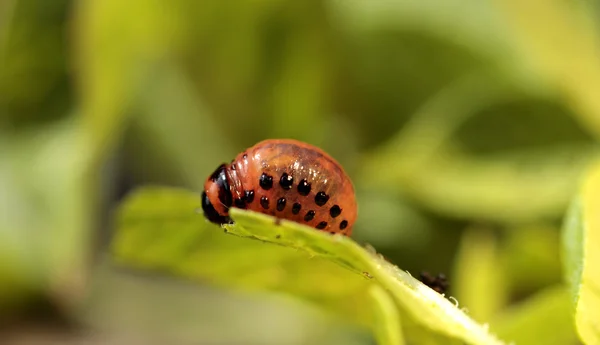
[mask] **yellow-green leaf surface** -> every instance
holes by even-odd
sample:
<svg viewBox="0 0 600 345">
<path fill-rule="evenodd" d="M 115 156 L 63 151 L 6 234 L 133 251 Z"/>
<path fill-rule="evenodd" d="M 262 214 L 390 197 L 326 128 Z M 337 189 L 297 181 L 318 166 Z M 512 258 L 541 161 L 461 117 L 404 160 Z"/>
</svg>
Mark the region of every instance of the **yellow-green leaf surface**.
<svg viewBox="0 0 600 345">
<path fill-rule="evenodd" d="M 563 233 L 564 261 L 567 277 L 572 289 L 575 312 L 575 322 L 577 330 L 582 340 L 588 344 L 600 344 L 600 212 L 600 164 L 596 164 L 585 178 L 580 195 L 574 200 L 567 216 Z"/>
<path fill-rule="evenodd" d="M 153 70 L 157 70 L 157 61 L 164 52 L 176 50 L 178 41 L 174 39 L 181 31 L 182 22 L 178 17 L 175 6 L 166 6 L 159 2 L 137 1 L 102 1 L 80 3 L 75 7 L 76 21 L 75 38 L 77 42 L 75 61 L 79 66 L 79 86 L 81 90 L 81 109 L 85 117 L 82 125 L 88 132 L 88 139 L 93 145 L 93 157 L 98 165 L 105 159 L 116 143 L 113 137 L 118 137 L 125 128 L 124 115 L 137 95 L 141 85 L 148 84 Z M 137 12 L 135 16 L 126 16 L 127 20 L 121 19 L 133 9 Z"/>
<path fill-rule="evenodd" d="M 454 217 L 486 219 L 504 223 L 520 223 L 561 214 L 568 203 L 573 189 L 581 172 L 597 152 L 591 140 L 584 139 L 550 145 L 541 143 L 527 148 L 517 148 L 503 147 L 508 142 L 504 137 L 498 141 L 499 149 L 483 155 L 470 152 L 461 142 L 468 139 L 461 131 L 470 121 L 481 120 L 483 124 L 476 133 L 492 128 L 486 135 L 492 135 L 498 130 L 488 116 L 480 115 L 489 107 L 517 101 L 526 93 L 526 88 L 513 81 L 498 82 L 487 73 L 475 73 L 450 84 L 435 95 L 416 112 L 410 123 L 389 142 L 366 157 L 367 161 L 358 179 L 359 183 L 377 188 L 391 189 L 409 196 L 423 205 L 440 213 Z M 555 113 L 555 120 L 568 126 L 574 126 L 574 122 L 567 114 Z M 520 115 L 512 120 L 506 130 L 523 119 Z M 532 119 L 528 126 L 542 126 L 541 120 Z"/>
<path fill-rule="evenodd" d="M 68 118 L 44 127 L 5 135 L 0 145 L 0 174 L 7 187 L 1 185 L 0 210 L 0 286 L 0 306 L 5 298 L 11 303 L 25 292 L 46 293 L 61 307 L 69 307 L 82 295 L 87 269 L 84 258 L 88 243 L 89 201 L 83 172 L 90 157 L 88 147 L 81 142 L 80 120 Z"/>
<path fill-rule="evenodd" d="M 374 315 L 373 316 L 374 334 L 379 344 L 389 344 L 404 345 L 405 343 L 402 332 L 401 321 L 401 317 L 391 296 L 380 285 L 372 284 L 369 292 L 372 299 Z"/>
<path fill-rule="evenodd" d="M 120 209 L 114 246 L 115 257 L 121 263 L 141 268 L 152 269 L 162 268 L 172 273 L 221 285 L 249 289 L 280 291 L 311 301 L 348 319 L 374 328 L 373 319 L 392 315 L 390 308 L 398 309 L 399 313 L 425 329 L 471 344 L 503 344 L 484 327 L 471 319 L 451 302 L 424 285 L 404 271 L 390 264 L 372 249 L 363 247 L 347 237 L 320 232 L 294 222 L 277 221 L 272 217 L 254 212 L 232 209 L 231 215 L 236 224 L 224 226 L 225 233 L 204 220 L 203 216 L 195 211 L 199 205 L 199 195 L 188 191 L 158 187 L 146 187 L 129 196 Z M 398 339 L 402 333 L 375 329 L 379 339 Z M 388 293 L 373 300 L 373 284 Z M 386 299 L 396 304 L 390 306 Z M 400 324 L 393 320 L 388 324 Z"/>
<path fill-rule="evenodd" d="M 479 227 L 465 231 L 456 259 L 454 272 L 452 276 L 454 281 L 453 288 L 455 295 L 473 318 L 480 321 L 487 321 L 504 306 L 508 298 L 508 290 L 506 284 L 506 280 L 503 270 L 499 269 L 500 265 L 498 254 L 498 246 L 492 232 L 485 228 Z"/>
<path fill-rule="evenodd" d="M 539 344 L 552 345 L 575 344 L 577 339 L 574 328 L 568 296 L 568 291 L 563 284 L 544 289 L 521 303 L 510 307 L 491 320 L 491 329 L 507 340 L 519 345 L 535 345 Z"/>
<path fill-rule="evenodd" d="M 513 26 L 515 38 L 521 42 L 522 54 L 531 60 L 531 65 L 535 66 L 545 77 L 553 83 L 555 88 L 561 91 L 567 103 L 577 110 L 576 114 L 596 135 L 600 134 L 600 100 L 597 96 L 596 91 L 600 86 L 600 66 L 597 61 L 600 50 L 598 43 L 597 24 L 593 23 L 592 11 L 585 1 L 535 0 L 525 1 L 511 0 L 509 1 L 495 1 L 499 14 L 504 15 L 508 24 Z M 531 20 L 530 14 L 535 12 L 535 20 Z"/>
</svg>

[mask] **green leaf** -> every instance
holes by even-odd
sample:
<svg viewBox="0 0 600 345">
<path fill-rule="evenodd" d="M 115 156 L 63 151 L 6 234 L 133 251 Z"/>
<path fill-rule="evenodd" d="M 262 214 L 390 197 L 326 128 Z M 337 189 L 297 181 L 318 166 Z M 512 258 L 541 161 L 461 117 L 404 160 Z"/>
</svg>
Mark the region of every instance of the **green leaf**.
<svg viewBox="0 0 600 345">
<path fill-rule="evenodd" d="M 563 272 L 560 257 L 560 229 L 553 225 L 536 224 L 536 225 L 519 226 L 505 232 L 499 254 L 500 258 L 499 266 L 505 273 L 505 283 L 511 293 L 519 295 L 529 293 L 545 287 L 561 283 Z"/>
<path fill-rule="evenodd" d="M 439 36 L 448 41 L 455 41 L 463 47 L 467 41 L 467 49 L 471 49 L 479 54 L 486 55 L 499 60 L 508 60 L 512 54 L 510 50 L 505 48 L 509 46 L 507 29 L 495 13 L 494 7 L 484 2 L 475 2 L 469 3 L 469 11 L 455 11 L 456 6 L 461 5 L 461 1 L 438 1 L 432 0 L 416 1 L 388 1 L 368 2 L 357 0 L 348 0 L 344 1 L 334 0 L 330 5 L 336 10 L 335 14 L 343 20 L 343 24 L 353 29 L 370 30 L 385 28 L 395 28 L 411 32 L 422 31 Z"/>
<path fill-rule="evenodd" d="M 211 286 L 205 283 L 196 284 L 150 273 L 136 274 L 130 270 L 115 266 L 108 257 L 103 256 L 99 265 L 95 266 L 94 278 L 89 287 L 86 300 L 75 313 L 78 321 L 92 326 L 95 331 L 110 335 L 127 333 L 136 335 L 138 342 L 148 344 L 162 338 L 164 344 L 261 344 L 265 345 L 300 344 L 327 345 L 331 344 L 364 345 L 368 334 L 364 329 L 348 327 L 348 324 L 298 300 L 266 292 L 261 293 L 232 291 Z M 263 336 L 268 332 L 268 340 Z M 155 312 L 158 305 L 160 312 Z M 257 311 L 261 317 L 256 317 Z"/>
<path fill-rule="evenodd" d="M 598 211 L 600 207 L 600 165 L 596 164 L 585 178 L 580 194 L 575 198 L 565 220 L 563 236 L 564 261 L 566 276 L 571 288 L 575 313 L 575 322 L 577 330 L 582 340 L 589 344 L 600 343 L 600 301 L 600 247 L 600 217 Z"/>
<path fill-rule="evenodd" d="M 550 345 L 575 344 L 577 336 L 574 329 L 567 288 L 561 285 L 544 289 L 525 301 L 507 309 L 494 318 L 491 323 L 491 329 L 495 331 L 505 339 L 520 345 L 534 345 L 539 344 Z"/>
<path fill-rule="evenodd" d="M 142 180 L 151 180 L 172 181 L 193 188 L 200 188 L 205 181 L 197 177 L 209 175 L 221 161 L 222 157 L 234 157 L 236 151 L 226 132 L 212 115 L 208 107 L 197 94 L 190 79 L 171 64 L 166 63 L 155 70 L 153 76 L 154 82 L 144 86 L 135 107 L 139 115 L 132 117 L 132 133 L 126 143 L 127 156 L 133 158 L 127 163 L 133 166 L 134 175 L 142 175 Z M 189 157 L 203 157 L 190 161 Z"/>
<path fill-rule="evenodd" d="M 17 286 L 5 285 L 0 293 L 0 299 L 12 299 L 27 290 L 38 294 L 44 293 L 60 305 L 70 307 L 81 296 L 88 267 L 85 260 L 88 252 L 90 221 L 90 200 L 84 172 L 91 157 L 89 147 L 82 142 L 80 122 L 78 118 L 69 117 L 61 121 L 28 131 L 20 131 L 6 136 L 0 151 L 0 187 L 5 183 L 9 188 L 3 188 L 0 205 L 4 205 L 0 219 L 0 266 L 0 282 L 6 274 Z"/>
<path fill-rule="evenodd" d="M 473 228 L 466 231 L 463 236 L 461 245 L 455 261 L 455 271 L 452 276 L 454 281 L 452 290 L 463 306 L 468 309 L 469 313 L 474 319 L 482 321 L 488 320 L 503 307 L 508 299 L 508 291 L 504 273 L 500 265 L 497 242 L 492 232 L 485 228 Z"/>
<path fill-rule="evenodd" d="M 82 124 L 88 135 L 87 139 L 92 143 L 94 162 L 93 169 L 99 169 L 100 164 L 108 157 L 118 142 L 114 138 L 119 136 L 125 128 L 124 114 L 128 112 L 142 85 L 151 84 L 153 80 L 153 72 L 166 52 L 176 48 L 177 42 L 174 38 L 182 33 L 182 24 L 175 6 L 163 6 L 159 3 L 135 0 L 127 2 L 113 1 L 89 2 L 76 7 L 75 13 L 77 33 L 76 38 L 78 73 L 82 112 L 85 116 Z M 137 12 L 135 16 L 127 15 L 133 10 Z"/>
<path fill-rule="evenodd" d="M 224 226 L 224 231 L 234 236 L 227 236 L 205 221 L 202 215 L 194 213 L 199 204 L 199 195 L 187 191 L 157 187 L 147 187 L 129 196 L 120 209 L 114 246 L 115 256 L 119 262 L 142 268 L 160 268 L 189 277 L 206 279 L 217 284 L 235 286 L 239 288 L 280 291 L 312 301 L 353 321 L 373 327 L 372 313 L 379 316 L 389 314 L 390 308 L 398 308 L 401 314 L 429 330 L 473 344 L 502 344 L 481 325 L 472 320 L 452 303 L 403 271 L 389 263 L 371 248 L 362 247 L 351 239 L 340 235 L 331 235 L 291 221 L 281 220 L 255 212 L 233 209 L 230 213 L 236 224 Z M 368 291 L 375 285 L 388 292 L 395 307 L 384 301 L 386 296 L 379 296 L 375 307 Z M 387 339 L 397 339 L 401 333 L 389 331 Z M 375 329 L 382 339 L 382 331 Z M 388 324 L 399 323 L 392 320 Z"/>
<path fill-rule="evenodd" d="M 380 286 L 375 284 L 370 287 L 369 292 L 373 306 L 374 315 L 373 322 L 375 337 L 380 345 L 393 345 L 391 344 L 401 345 L 405 344 L 401 326 L 401 317 L 391 296 Z"/>
<path fill-rule="evenodd" d="M 163 270 L 173 274 L 194 279 L 207 280 L 216 285 L 242 288 L 246 290 L 264 290 L 288 293 L 319 304 L 325 309 L 347 316 L 349 321 L 368 326 L 370 312 L 365 298 L 368 287 L 368 279 L 356 279 L 354 274 L 340 268 L 330 261 L 313 258 L 306 262 L 304 253 L 280 246 L 273 246 L 233 236 L 225 235 L 222 230 L 206 221 L 202 215 L 195 212 L 199 205 L 199 195 L 183 190 L 148 187 L 129 196 L 120 209 L 116 236 L 112 246 L 116 261 L 144 269 Z M 330 283 L 321 284 L 324 279 Z M 353 299 L 355 303 L 346 303 Z"/>
<path fill-rule="evenodd" d="M 511 149 L 509 141 L 503 139 L 498 143 L 501 148 L 482 154 L 475 154 L 472 145 L 465 145 L 467 137 L 460 131 L 471 121 L 481 117 L 483 128 L 492 128 L 497 134 L 498 128 L 494 118 L 483 111 L 525 98 L 526 88 L 512 81 L 500 81 L 488 73 L 476 73 L 460 79 L 432 97 L 414 116 L 410 123 L 391 141 L 368 156 L 356 184 L 394 190 L 441 214 L 468 219 L 483 219 L 506 223 L 520 223 L 559 215 L 567 204 L 578 177 L 597 151 L 594 143 L 579 128 L 572 128 L 575 138 L 568 137 L 562 142 L 551 141 L 547 143 L 527 132 L 527 136 L 533 144 Z M 507 124 L 506 129 L 512 132 L 522 127 L 539 128 L 548 117 L 533 118 L 534 122 L 521 124 L 525 115 L 517 112 L 508 120 L 506 114 L 500 114 Z M 569 115 L 553 108 L 555 119 L 552 123 L 566 123 L 571 127 L 577 127 L 575 121 L 570 121 Z M 555 131 L 562 134 L 559 130 L 549 128 L 550 138 Z"/>
<path fill-rule="evenodd" d="M 507 24 L 513 26 L 514 38 L 519 44 L 521 53 L 552 85 L 556 90 L 561 92 L 566 102 L 577 110 L 576 114 L 583 123 L 598 136 L 600 132 L 600 100 L 595 92 L 600 88 L 600 68 L 598 62 L 600 51 L 598 44 L 597 23 L 593 23 L 593 18 L 590 10 L 585 11 L 582 4 L 577 5 L 578 1 L 542 0 L 523 1 L 515 0 L 509 1 L 496 1 L 499 14 L 503 15 Z M 536 20 L 532 20 L 528 13 L 536 12 Z"/>
</svg>

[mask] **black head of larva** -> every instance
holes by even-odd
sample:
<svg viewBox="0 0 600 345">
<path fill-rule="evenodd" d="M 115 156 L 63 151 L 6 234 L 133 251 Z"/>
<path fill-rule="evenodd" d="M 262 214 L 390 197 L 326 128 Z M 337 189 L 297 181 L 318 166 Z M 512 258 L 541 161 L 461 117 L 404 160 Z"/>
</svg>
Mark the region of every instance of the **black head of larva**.
<svg viewBox="0 0 600 345">
<path fill-rule="evenodd" d="M 210 221 L 214 223 L 221 224 L 230 223 L 231 221 L 227 214 L 228 209 L 233 205 L 233 198 L 227 176 L 227 168 L 225 164 L 222 164 L 211 174 L 208 180 L 205 184 L 205 189 L 202 194 L 202 207 L 204 212 L 204 216 Z"/>
<path fill-rule="evenodd" d="M 205 218 L 211 222 L 219 225 L 231 223 L 231 219 L 229 217 L 220 215 L 216 210 L 210 201 L 208 197 L 206 192 L 202 192 L 202 207 L 204 214 Z"/>
<path fill-rule="evenodd" d="M 216 180 L 214 181 L 218 187 L 218 197 L 223 206 L 228 209 L 232 206 L 233 200 L 232 194 L 230 188 L 229 181 L 228 183 L 227 176 L 226 167 L 223 163 L 223 165 L 219 166 L 213 175 L 218 174 Z"/>
</svg>

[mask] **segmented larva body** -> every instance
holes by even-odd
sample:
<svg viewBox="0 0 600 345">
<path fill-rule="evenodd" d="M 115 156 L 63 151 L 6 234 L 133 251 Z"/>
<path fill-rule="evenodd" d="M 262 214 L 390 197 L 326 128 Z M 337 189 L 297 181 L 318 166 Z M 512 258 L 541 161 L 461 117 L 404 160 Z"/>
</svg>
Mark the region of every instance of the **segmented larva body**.
<svg viewBox="0 0 600 345">
<path fill-rule="evenodd" d="M 221 224 L 230 222 L 228 212 L 230 207 L 247 209 L 306 224 L 320 230 L 350 236 L 357 214 L 357 207 L 354 189 L 351 181 L 339 163 L 321 149 L 299 141 L 288 139 L 264 140 L 239 154 L 230 164 L 221 164 L 205 182 L 202 203 L 206 218 L 215 223 Z"/>
</svg>

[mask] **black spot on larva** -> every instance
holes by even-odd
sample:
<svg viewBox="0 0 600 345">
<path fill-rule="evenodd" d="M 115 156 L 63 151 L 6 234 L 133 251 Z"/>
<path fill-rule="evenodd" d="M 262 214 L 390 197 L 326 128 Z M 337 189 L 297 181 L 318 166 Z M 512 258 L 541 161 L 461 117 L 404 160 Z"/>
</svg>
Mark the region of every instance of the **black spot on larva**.
<svg viewBox="0 0 600 345">
<path fill-rule="evenodd" d="M 245 152 L 242 157 L 244 160 L 247 159 L 247 155 Z"/>
<path fill-rule="evenodd" d="M 294 203 L 292 209 L 292 213 L 296 215 L 300 212 L 301 208 L 301 204 L 297 203 Z"/>
<path fill-rule="evenodd" d="M 335 205 L 330 208 L 330 213 L 331 217 L 335 218 L 336 217 L 340 215 L 342 211 L 340 207 L 337 205 Z"/>
<path fill-rule="evenodd" d="M 315 211 L 311 210 L 309 210 L 304 217 L 304 221 L 310 221 L 314 218 L 316 214 Z"/>
<path fill-rule="evenodd" d="M 326 204 L 329 199 L 329 196 L 325 193 L 321 191 L 322 192 L 318 192 L 315 196 L 315 202 L 318 206 L 322 206 Z"/>
<path fill-rule="evenodd" d="M 230 162 L 231 169 L 235 171 L 237 168 L 236 169 L 236 164 L 233 163 L 236 161 L 232 160 L 231 164 Z"/>
<path fill-rule="evenodd" d="M 255 195 L 254 190 L 247 190 L 243 193 L 245 194 L 244 197 L 246 203 L 249 204 L 253 202 L 254 198 Z"/>
<path fill-rule="evenodd" d="M 283 189 L 288 190 L 292 188 L 293 182 L 293 178 L 292 176 L 287 174 L 288 173 L 283 173 L 280 179 L 280 185 Z"/>
<path fill-rule="evenodd" d="M 298 185 L 297 189 L 299 194 L 303 196 L 307 196 L 310 193 L 311 189 L 311 185 L 306 179 L 302 179 Z"/>
<path fill-rule="evenodd" d="M 345 229 L 348 225 L 348 221 L 346 220 L 342 220 L 344 221 L 340 222 L 339 227 L 341 230 Z"/>
<path fill-rule="evenodd" d="M 277 200 L 277 205 L 276 207 L 278 211 L 283 211 L 285 208 L 286 204 L 286 200 L 285 198 L 281 198 Z"/>
<path fill-rule="evenodd" d="M 323 228 L 327 227 L 327 222 L 323 221 L 319 223 L 316 227 L 318 229 L 325 229 Z"/>
<path fill-rule="evenodd" d="M 264 209 L 268 209 L 269 207 L 269 201 L 268 197 L 264 196 L 260 198 L 260 204 Z"/>
<path fill-rule="evenodd" d="M 244 209 L 246 208 L 246 204 L 242 198 L 236 198 L 234 201 L 234 203 L 235 207 L 239 208 Z"/>
<path fill-rule="evenodd" d="M 273 177 L 265 173 L 262 173 L 259 179 L 259 184 L 262 189 L 267 190 L 271 189 L 273 185 Z"/>
<path fill-rule="evenodd" d="M 331 235 L 335 235 L 335 231 L 331 231 L 329 232 Z"/>
</svg>

